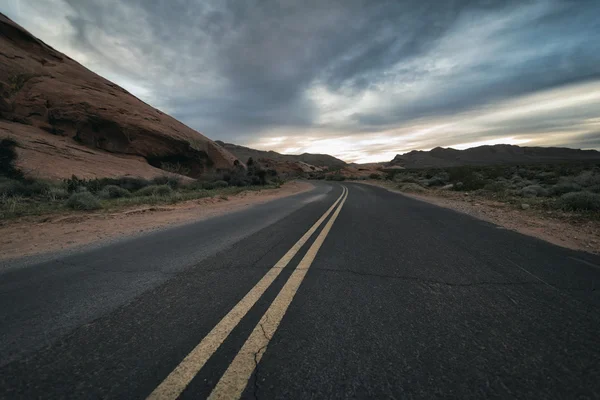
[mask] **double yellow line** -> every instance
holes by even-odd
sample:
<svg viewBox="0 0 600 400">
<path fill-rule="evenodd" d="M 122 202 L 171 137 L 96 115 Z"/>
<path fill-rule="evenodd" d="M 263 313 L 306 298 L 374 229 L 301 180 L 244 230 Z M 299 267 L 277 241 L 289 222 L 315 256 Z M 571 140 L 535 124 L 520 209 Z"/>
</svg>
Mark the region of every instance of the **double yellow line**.
<svg viewBox="0 0 600 400">
<path fill-rule="evenodd" d="M 346 201 L 348 189 L 343 187 L 342 193 L 336 201 L 317 221 L 233 308 L 181 362 L 149 396 L 148 400 L 163 399 L 176 399 L 182 392 L 246 314 L 319 227 L 320 227 L 335 208 L 333 215 L 313 243 L 271 305 L 265 313 L 213 390 L 209 398 L 214 399 L 238 399 L 244 390 L 257 364 L 266 350 L 268 343 L 273 336 L 314 259 Z"/>
</svg>

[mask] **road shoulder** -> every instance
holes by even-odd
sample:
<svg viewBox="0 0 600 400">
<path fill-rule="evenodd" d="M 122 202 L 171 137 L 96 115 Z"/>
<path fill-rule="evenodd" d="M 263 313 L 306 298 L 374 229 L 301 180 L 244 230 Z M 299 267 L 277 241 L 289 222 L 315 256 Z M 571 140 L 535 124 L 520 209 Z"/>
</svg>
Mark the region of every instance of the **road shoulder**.
<svg viewBox="0 0 600 400">
<path fill-rule="evenodd" d="M 363 181 L 359 183 L 383 188 L 391 192 L 401 194 L 407 197 L 457 211 L 497 225 L 501 227 L 543 240 L 562 247 L 596 254 L 600 254 L 600 222 L 596 221 L 577 222 L 552 216 L 542 216 L 538 210 L 519 210 L 511 208 L 502 203 L 468 196 L 463 194 L 449 193 L 444 196 L 429 194 L 419 194 L 403 192 L 392 187 L 385 182 L 373 181 Z"/>
<path fill-rule="evenodd" d="M 24 218 L 5 222 L 0 227 L 0 260 L 4 260 L 73 248 L 81 246 L 149 232 L 167 227 L 189 223 L 245 209 L 249 207 L 311 190 L 315 186 L 306 182 L 291 181 L 276 189 L 242 192 L 236 195 L 227 197 L 221 196 L 189 201 L 167 206 L 146 206 L 112 212 L 77 213 Z"/>
</svg>

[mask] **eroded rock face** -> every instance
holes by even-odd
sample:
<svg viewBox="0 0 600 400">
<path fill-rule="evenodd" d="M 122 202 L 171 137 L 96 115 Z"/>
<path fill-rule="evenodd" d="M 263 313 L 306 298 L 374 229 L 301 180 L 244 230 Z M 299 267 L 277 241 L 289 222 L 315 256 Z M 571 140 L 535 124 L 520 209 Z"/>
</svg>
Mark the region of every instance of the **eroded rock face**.
<svg viewBox="0 0 600 400">
<path fill-rule="evenodd" d="M 17 123 L 29 125 L 42 129 L 49 134 L 71 138 L 79 144 L 112 153 L 141 157 L 154 167 L 177 164 L 183 167 L 187 175 L 195 177 L 208 170 L 231 169 L 237 161 L 236 157 L 209 139 L 171 117 L 148 105 L 113 83 L 90 71 L 65 55 L 51 48 L 5 16 L 0 13 L 0 118 Z M 14 136 L 18 141 L 18 129 Z"/>
</svg>

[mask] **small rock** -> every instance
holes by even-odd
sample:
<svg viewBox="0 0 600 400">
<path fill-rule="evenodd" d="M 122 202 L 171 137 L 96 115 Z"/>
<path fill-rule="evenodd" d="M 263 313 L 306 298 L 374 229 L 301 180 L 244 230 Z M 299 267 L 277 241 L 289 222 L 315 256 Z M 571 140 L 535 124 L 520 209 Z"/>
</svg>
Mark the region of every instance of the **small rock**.
<svg viewBox="0 0 600 400">
<path fill-rule="evenodd" d="M 525 203 L 524 203 L 522 204 L 521 205 L 521 209 L 526 210 L 530 209 L 530 205 Z"/>
</svg>

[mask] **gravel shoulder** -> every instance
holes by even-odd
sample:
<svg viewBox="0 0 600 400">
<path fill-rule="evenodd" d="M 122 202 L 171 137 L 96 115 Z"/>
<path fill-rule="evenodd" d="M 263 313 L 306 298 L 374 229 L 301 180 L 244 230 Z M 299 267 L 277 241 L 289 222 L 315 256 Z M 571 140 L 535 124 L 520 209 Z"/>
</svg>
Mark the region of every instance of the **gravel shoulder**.
<svg viewBox="0 0 600 400">
<path fill-rule="evenodd" d="M 148 206 L 110 212 L 75 212 L 67 214 L 47 215 L 36 217 L 26 217 L 14 220 L 0 221 L 0 260 L 4 260 L 67 249 L 98 242 L 112 240 L 122 237 L 140 234 L 171 226 L 197 221 L 240 210 L 255 205 L 307 191 L 314 187 L 310 183 L 293 181 L 287 183 L 276 189 L 242 192 L 230 197 L 220 196 L 189 201 L 167 206 Z"/>
<path fill-rule="evenodd" d="M 583 220 L 575 214 L 560 212 L 554 212 L 550 213 L 532 209 L 523 210 L 512 207 L 508 204 L 483 198 L 460 192 L 435 190 L 425 194 L 407 193 L 396 189 L 397 184 L 381 181 L 362 181 L 362 183 L 385 188 L 390 191 L 400 193 L 405 196 L 457 211 L 495 224 L 502 227 L 530 236 L 538 238 L 559 246 L 575 250 L 584 251 L 595 254 L 600 254 L 600 221 L 590 220 Z"/>
</svg>

